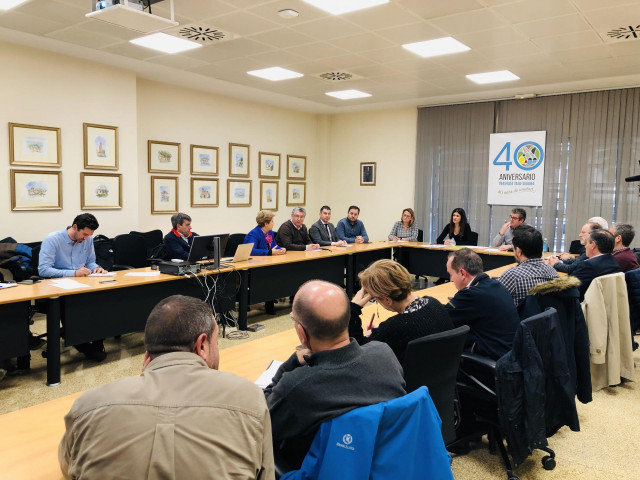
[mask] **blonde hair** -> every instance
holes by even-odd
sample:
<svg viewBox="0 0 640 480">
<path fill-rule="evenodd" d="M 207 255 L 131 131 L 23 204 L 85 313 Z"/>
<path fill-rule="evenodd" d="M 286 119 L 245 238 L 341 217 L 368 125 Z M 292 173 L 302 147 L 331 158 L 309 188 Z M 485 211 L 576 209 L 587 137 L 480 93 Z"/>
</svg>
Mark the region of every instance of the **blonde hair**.
<svg viewBox="0 0 640 480">
<path fill-rule="evenodd" d="M 389 259 L 382 259 L 373 263 L 365 270 L 358 274 L 362 287 L 375 298 L 387 296 L 396 301 L 404 300 L 411 292 L 411 284 L 410 275 L 406 268 L 394 261 Z"/>
<path fill-rule="evenodd" d="M 408 212 L 411 216 L 411 220 L 409 224 L 409 226 L 413 226 L 413 225 L 415 221 L 415 214 L 412 208 L 405 208 L 402 212 L 402 216 L 404 213 L 404 212 Z M 402 222 L 402 217 L 401 215 L 401 220 Z"/>
<path fill-rule="evenodd" d="M 275 217 L 275 213 L 272 212 L 272 211 L 263 210 L 259 211 L 256 217 L 256 221 L 259 227 L 263 227 L 264 226 L 268 223 Z"/>
</svg>

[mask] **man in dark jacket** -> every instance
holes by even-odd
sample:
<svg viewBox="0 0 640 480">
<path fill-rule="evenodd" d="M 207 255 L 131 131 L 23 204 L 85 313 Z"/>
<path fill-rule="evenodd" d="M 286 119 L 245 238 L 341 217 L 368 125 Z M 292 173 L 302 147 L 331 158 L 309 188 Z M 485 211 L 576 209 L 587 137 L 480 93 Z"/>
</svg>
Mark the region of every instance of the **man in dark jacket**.
<svg viewBox="0 0 640 480">
<path fill-rule="evenodd" d="M 621 223 L 616 222 L 609 230 L 614 235 L 614 249 L 612 253 L 614 257 L 620 266 L 621 270 L 626 273 L 626 272 L 640 268 L 638 261 L 634 253 L 629 247 L 635 236 L 635 232 L 633 226 L 629 224 Z"/>
<path fill-rule="evenodd" d="M 194 237 L 199 235 L 191 230 L 191 217 L 183 213 L 178 213 L 171 216 L 172 230 L 165 236 L 163 241 L 167 252 L 167 258 L 187 260 Z"/>
<path fill-rule="evenodd" d="M 511 295 L 506 287 L 483 272 L 482 258 L 470 249 L 462 249 L 449 254 L 447 265 L 447 271 L 458 292 L 445 306 L 455 327 L 467 324 L 471 329 L 467 337 L 465 348 L 479 354 L 496 360 L 510 350 L 515 332 L 520 320 Z"/>
<path fill-rule="evenodd" d="M 313 242 L 309 236 L 307 228 L 304 224 L 304 220 L 306 216 L 306 210 L 301 207 L 295 207 L 292 212 L 291 219 L 281 225 L 278 231 L 277 243 L 288 251 L 296 251 L 315 250 L 321 246 Z"/>
<path fill-rule="evenodd" d="M 580 293 L 580 301 L 584 300 L 584 296 L 594 278 L 609 274 L 621 272 L 620 266 L 612 254 L 614 246 L 614 239 L 613 234 L 606 230 L 596 230 L 591 232 L 588 240 L 585 245 L 585 249 L 588 259 L 583 262 L 574 270 L 573 275 L 578 278 L 581 282 L 579 289 Z"/>
</svg>

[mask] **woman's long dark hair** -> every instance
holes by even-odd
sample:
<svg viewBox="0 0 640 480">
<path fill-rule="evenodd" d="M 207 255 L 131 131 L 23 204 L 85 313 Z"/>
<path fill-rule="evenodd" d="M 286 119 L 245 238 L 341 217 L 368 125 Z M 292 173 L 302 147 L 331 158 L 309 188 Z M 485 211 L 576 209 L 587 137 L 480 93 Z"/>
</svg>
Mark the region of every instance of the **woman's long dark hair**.
<svg viewBox="0 0 640 480">
<path fill-rule="evenodd" d="M 451 214 L 449 226 L 449 235 L 451 239 L 454 234 L 455 225 L 453 221 L 453 214 L 456 213 L 460 214 L 461 218 L 459 223 L 460 229 L 459 235 L 463 236 L 468 226 L 466 214 L 463 208 L 454 208 Z"/>
</svg>

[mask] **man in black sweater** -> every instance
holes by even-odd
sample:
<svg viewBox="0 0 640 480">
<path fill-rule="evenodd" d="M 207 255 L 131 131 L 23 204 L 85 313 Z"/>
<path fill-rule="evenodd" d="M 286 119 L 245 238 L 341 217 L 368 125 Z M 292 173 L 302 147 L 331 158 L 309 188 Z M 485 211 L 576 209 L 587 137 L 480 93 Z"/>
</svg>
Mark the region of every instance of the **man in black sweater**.
<svg viewBox="0 0 640 480">
<path fill-rule="evenodd" d="M 467 325 L 471 328 L 466 340 L 465 349 L 496 360 L 506 353 L 511 349 L 514 336 L 520 320 L 511 295 L 506 287 L 483 272 L 482 258 L 470 249 L 462 249 L 449 254 L 447 268 L 451 281 L 458 291 L 454 297 L 445 306 L 455 327 Z"/>
<path fill-rule="evenodd" d="M 292 212 L 291 218 L 279 227 L 278 234 L 277 243 L 282 247 L 289 251 L 295 251 L 316 250 L 321 247 L 317 244 L 313 243 L 309 236 L 307 228 L 304 224 L 304 220 L 306 216 L 306 210 L 301 207 L 295 207 Z"/>
<path fill-rule="evenodd" d="M 374 342 L 361 346 L 353 339 L 349 338 L 347 327 L 349 322 L 349 301 L 343 289 L 332 283 L 314 280 L 306 283 L 300 287 L 293 302 L 292 315 L 297 335 L 305 348 L 294 353 L 278 370 L 271 383 L 264 391 L 271 417 L 275 456 L 283 459 L 294 468 L 299 468 L 311 444 L 320 424 L 356 408 L 386 401 L 406 394 L 402 369 L 391 349 L 386 344 Z"/>
</svg>

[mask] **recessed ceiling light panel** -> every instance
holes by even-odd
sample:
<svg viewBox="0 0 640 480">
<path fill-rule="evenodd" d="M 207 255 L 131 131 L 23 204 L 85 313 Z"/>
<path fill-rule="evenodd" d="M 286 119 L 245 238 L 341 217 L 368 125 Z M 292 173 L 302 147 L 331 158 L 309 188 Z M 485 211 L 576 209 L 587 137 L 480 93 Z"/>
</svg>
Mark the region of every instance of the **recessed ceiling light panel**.
<svg viewBox="0 0 640 480">
<path fill-rule="evenodd" d="M 352 90 L 344 90 L 340 91 L 326 92 L 326 95 L 341 99 L 342 100 L 346 100 L 360 98 L 370 97 L 371 94 L 356 90 L 350 89 Z"/>
<path fill-rule="evenodd" d="M 290 9 L 284 9 L 279 11 L 278 10 L 278 15 L 282 18 L 287 19 L 291 19 L 295 18 L 299 16 L 299 14 L 296 10 Z"/>
<path fill-rule="evenodd" d="M 279 67 L 272 67 L 264 69 L 257 70 L 246 72 L 250 75 L 258 77 L 272 81 L 277 81 L 295 78 L 303 77 L 304 75 L 290 70 Z"/>
<path fill-rule="evenodd" d="M 470 50 L 469 47 L 451 37 L 445 37 L 437 39 L 401 45 L 402 47 L 424 58 L 456 53 Z"/>
<path fill-rule="evenodd" d="M 0 10 L 9 10 L 27 1 L 28 0 L 0 0 Z"/>
<path fill-rule="evenodd" d="M 389 0 L 302 0 L 305 2 L 318 8 L 334 15 L 338 15 L 379 5 L 389 3 Z"/>
<path fill-rule="evenodd" d="M 483 84 L 503 82 L 508 81 L 519 80 L 520 78 L 511 72 L 507 70 L 503 70 L 499 71 L 481 73 L 465 75 L 468 79 L 478 84 Z"/>
<path fill-rule="evenodd" d="M 202 45 L 192 41 L 165 34 L 166 33 L 156 33 L 130 40 L 131 43 L 144 47 L 156 50 L 164 53 L 173 54 L 201 47 Z"/>
</svg>

